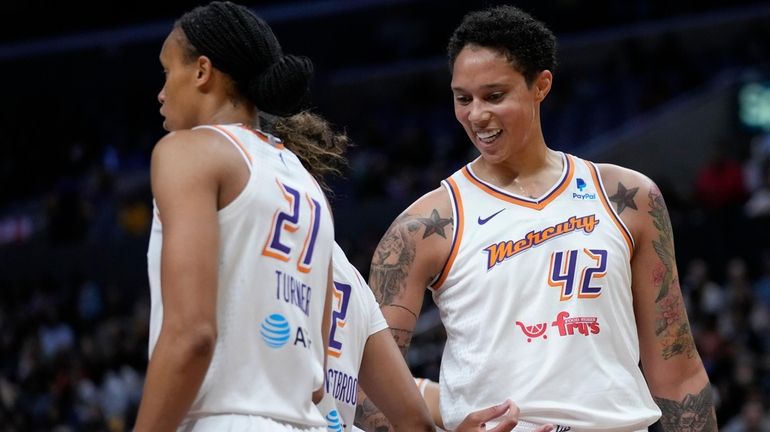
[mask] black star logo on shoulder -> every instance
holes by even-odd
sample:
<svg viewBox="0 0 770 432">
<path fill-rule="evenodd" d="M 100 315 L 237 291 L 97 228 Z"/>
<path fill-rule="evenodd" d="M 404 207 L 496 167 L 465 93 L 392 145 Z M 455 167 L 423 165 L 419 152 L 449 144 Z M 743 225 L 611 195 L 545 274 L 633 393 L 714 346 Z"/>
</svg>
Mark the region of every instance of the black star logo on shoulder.
<svg viewBox="0 0 770 432">
<path fill-rule="evenodd" d="M 634 200 L 634 197 L 637 192 L 639 188 L 637 187 L 631 189 L 627 189 L 623 184 L 619 182 L 618 185 L 618 189 L 617 193 L 608 199 L 617 205 L 617 210 L 618 214 L 622 213 L 627 207 L 636 210 L 638 210 Z"/>
<path fill-rule="evenodd" d="M 417 220 L 426 227 L 424 232 L 423 239 L 435 233 L 439 235 L 444 238 L 446 238 L 444 227 L 452 222 L 452 218 L 441 218 L 439 214 L 434 208 L 429 218 L 420 218 Z"/>
</svg>

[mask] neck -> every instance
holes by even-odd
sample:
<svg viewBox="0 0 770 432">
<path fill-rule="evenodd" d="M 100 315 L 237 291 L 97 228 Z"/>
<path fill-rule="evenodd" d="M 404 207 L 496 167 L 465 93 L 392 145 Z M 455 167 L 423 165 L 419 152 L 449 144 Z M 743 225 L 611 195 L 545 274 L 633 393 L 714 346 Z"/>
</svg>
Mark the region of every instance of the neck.
<svg viewBox="0 0 770 432">
<path fill-rule="evenodd" d="M 234 98 L 224 96 L 220 97 L 212 98 L 208 101 L 203 102 L 203 114 L 201 124 L 228 124 L 239 123 L 254 128 L 259 128 L 259 112 L 253 104 Z"/>
<path fill-rule="evenodd" d="M 496 186 L 518 195 L 536 198 L 545 193 L 561 175 L 563 164 L 561 155 L 557 152 L 548 148 L 542 140 L 539 144 L 530 144 L 525 150 L 512 154 L 505 160 L 493 163 L 481 157 L 473 163 L 473 169 L 480 178 Z"/>
<path fill-rule="evenodd" d="M 240 108 L 228 104 L 215 111 L 210 117 L 212 123 L 217 124 L 226 124 L 239 123 L 252 128 L 259 128 L 259 122 L 258 111 L 254 108 L 249 109 L 244 107 Z"/>
<path fill-rule="evenodd" d="M 519 178 L 529 178 L 535 176 L 539 173 L 555 164 L 561 166 L 561 158 L 557 152 L 548 148 L 543 140 L 541 140 L 526 146 L 520 151 L 510 154 L 505 160 L 499 161 L 489 161 L 481 157 L 474 164 L 474 170 L 487 172 L 492 176 L 504 180 L 513 180 Z"/>
</svg>

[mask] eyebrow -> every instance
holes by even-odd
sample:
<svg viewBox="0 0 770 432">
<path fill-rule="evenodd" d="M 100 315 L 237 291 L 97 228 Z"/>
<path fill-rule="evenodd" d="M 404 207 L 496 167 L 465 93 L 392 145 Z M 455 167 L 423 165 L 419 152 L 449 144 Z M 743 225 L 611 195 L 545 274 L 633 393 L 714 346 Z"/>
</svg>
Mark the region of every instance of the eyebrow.
<svg viewBox="0 0 770 432">
<path fill-rule="evenodd" d="M 491 84 L 486 84 L 482 86 L 482 88 L 488 90 L 492 90 L 507 87 L 505 84 L 497 83 L 493 83 Z M 461 87 L 452 86 L 450 90 L 457 91 L 463 91 L 465 90 Z"/>
</svg>

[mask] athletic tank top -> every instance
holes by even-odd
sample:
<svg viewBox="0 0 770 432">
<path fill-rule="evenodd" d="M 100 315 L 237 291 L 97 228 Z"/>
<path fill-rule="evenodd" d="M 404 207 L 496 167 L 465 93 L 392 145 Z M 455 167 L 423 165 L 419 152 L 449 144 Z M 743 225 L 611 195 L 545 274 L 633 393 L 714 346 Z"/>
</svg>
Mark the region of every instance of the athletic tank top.
<svg viewBox="0 0 770 432">
<path fill-rule="evenodd" d="M 660 416 L 639 367 L 640 354 L 632 301 L 630 261 L 634 242 L 627 228 L 610 205 L 595 164 L 563 153 L 563 172 L 554 186 L 538 200 L 515 195 L 480 180 L 469 164 L 442 182 L 449 194 L 455 222 L 452 247 L 447 264 L 430 287 L 447 334 L 440 374 L 440 407 L 445 424 L 453 430 L 468 413 L 512 399 L 521 409 L 521 420 L 542 424 L 552 423 L 571 431 L 632 431 L 645 428 Z"/>
<path fill-rule="evenodd" d="M 358 376 L 366 342 L 370 336 L 388 327 L 371 290 L 355 267 L 350 263 L 341 248 L 335 242 L 333 257 L 335 290 L 332 305 L 332 324 L 329 341 L 329 347 L 327 360 L 326 393 L 319 406 L 327 421 L 327 428 L 330 432 L 353 431 L 357 398 Z"/>
<path fill-rule="evenodd" d="M 217 323 L 218 335 L 214 355 L 199 392 L 188 414 L 188 418 L 221 414 L 259 415 L 300 425 L 325 426 L 325 420 L 311 400 L 312 391 L 322 386 L 324 358 L 321 325 L 333 239 L 333 226 L 327 202 L 319 186 L 293 153 L 288 150 L 274 137 L 237 125 L 200 126 L 219 133 L 237 148 L 250 170 L 250 178 L 237 198 L 218 212 L 220 249 L 218 274 Z M 156 207 L 148 250 L 148 264 L 151 293 L 151 309 L 149 351 L 151 356 L 160 332 L 163 310 L 160 282 L 160 265 L 162 241 L 162 216 Z"/>
</svg>

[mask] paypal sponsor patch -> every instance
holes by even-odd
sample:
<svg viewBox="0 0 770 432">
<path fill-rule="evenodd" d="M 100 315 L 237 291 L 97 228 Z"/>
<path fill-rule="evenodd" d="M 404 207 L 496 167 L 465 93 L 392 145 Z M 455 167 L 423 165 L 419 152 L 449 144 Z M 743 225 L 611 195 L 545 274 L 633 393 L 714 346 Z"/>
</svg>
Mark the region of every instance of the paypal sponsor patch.
<svg viewBox="0 0 770 432">
<path fill-rule="evenodd" d="M 571 191 L 572 199 L 580 201 L 593 200 L 597 200 L 597 194 L 592 186 L 594 185 L 587 183 L 583 178 L 576 178 L 575 184 Z"/>
</svg>

